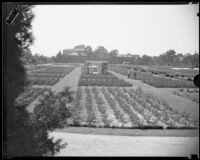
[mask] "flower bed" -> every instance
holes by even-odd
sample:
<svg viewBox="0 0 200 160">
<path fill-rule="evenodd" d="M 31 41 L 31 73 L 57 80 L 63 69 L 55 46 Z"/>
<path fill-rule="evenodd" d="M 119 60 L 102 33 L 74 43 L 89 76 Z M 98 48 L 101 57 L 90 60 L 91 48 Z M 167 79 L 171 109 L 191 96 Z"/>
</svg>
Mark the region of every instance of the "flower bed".
<svg viewBox="0 0 200 160">
<path fill-rule="evenodd" d="M 76 67 L 70 67 L 56 66 L 50 66 L 52 67 L 48 67 L 42 70 L 37 70 L 39 71 L 35 70 L 37 71 L 32 71 L 32 73 L 41 73 L 56 74 L 68 74 Z"/>
<path fill-rule="evenodd" d="M 28 81 L 29 81 L 31 85 L 47 85 L 51 86 L 56 84 L 60 79 L 58 78 L 29 78 Z"/>
<path fill-rule="evenodd" d="M 48 67 L 44 69 L 37 71 L 39 70 L 32 71 L 31 73 L 27 73 L 29 82 L 31 83 L 29 84 L 36 85 L 55 85 L 61 78 L 65 77 L 65 75 L 70 73 L 74 68 L 75 67 L 60 67 L 55 66 L 51 67 Z"/>
<path fill-rule="evenodd" d="M 55 74 L 49 73 L 51 74 L 47 73 L 29 73 L 28 76 L 30 78 L 61 78 L 65 77 L 65 74 Z"/>
<path fill-rule="evenodd" d="M 179 87 L 188 88 L 194 88 L 195 86 L 193 82 L 193 81 L 182 80 L 180 79 L 175 79 L 174 77 L 170 77 L 170 75 L 168 75 L 168 77 L 153 75 L 152 73 L 142 72 L 134 71 L 130 71 L 131 76 L 130 77 L 130 78 L 138 80 L 141 80 L 143 82 L 156 87 L 159 88 L 168 88 L 166 87 L 173 88 L 181 88 Z M 113 71 L 121 74 L 127 76 L 128 72 L 127 69 L 118 67 L 111 67 L 113 68 L 108 68 Z M 133 75 L 136 74 L 136 77 Z"/>
<path fill-rule="evenodd" d="M 79 81 L 79 86 L 124 86 L 129 87 L 133 85 L 121 79 L 119 79 L 110 73 L 106 74 L 88 74 L 82 73 L 80 78 Z"/>
<path fill-rule="evenodd" d="M 76 125 L 82 126 L 97 127 L 104 127 L 127 128 L 199 128 L 199 123 L 193 120 L 188 113 L 180 113 L 176 110 L 172 108 L 162 100 L 156 97 L 151 94 L 147 94 L 140 88 L 136 89 L 121 87 L 84 87 L 79 87 L 77 95 L 75 102 L 74 108 L 76 108 L 74 112 L 75 117 Z M 84 119 L 82 115 L 87 115 Z"/>
<path fill-rule="evenodd" d="M 33 101 L 39 96 L 43 94 L 47 89 L 45 88 L 34 88 L 28 87 L 30 88 L 26 88 L 25 91 L 25 92 L 18 96 L 18 98 L 16 100 L 16 104 L 20 106 L 26 106 L 28 105 Z"/>
<path fill-rule="evenodd" d="M 35 65 L 37 66 L 34 65 L 32 66 L 25 66 L 25 68 L 29 71 L 35 71 L 39 69 L 44 69 L 49 67 L 51 66 L 39 65 Z"/>
<path fill-rule="evenodd" d="M 177 89 L 177 90 L 173 92 L 174 94 L 185 98 L 197 103 L 199 103 L 199 90 L 197 88 L 193 89 L 189 89 L 179 88 L 181 89 Z"/>
</svg>

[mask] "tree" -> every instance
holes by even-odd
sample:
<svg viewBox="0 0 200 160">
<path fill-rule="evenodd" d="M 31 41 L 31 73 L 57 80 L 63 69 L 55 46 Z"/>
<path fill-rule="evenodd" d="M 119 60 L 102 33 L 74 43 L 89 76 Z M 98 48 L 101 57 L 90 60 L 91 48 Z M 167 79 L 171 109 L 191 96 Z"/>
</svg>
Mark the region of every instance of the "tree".
<svg viewBox="0 0 200 160">
<path fill-rule="evenodd" d="M 23 64 L 28 65 L 29 64 L 33 64 L 33 58 L 34 58 L 32 54 L 30 49 L 28 48 L 29 49 L 24 49 L 22 53 L 21 62 L 22 60 Z"/>
<path fill-rule="evenodd" d="M 85 50 L 85 45 L 81 44 L 82 45 L 78 45 L 73 48 L 74 49 L 78 49 Z"/>
<path fill-rule="evenodd" d="M 143 55 L 142 58 L 142 62 L 140 62 L 144 65 L 151 65 L 152 63 L 152 57 L 151 56 Z"/>
<path fill-rule="evenodd" d="M 3 113 L 4 121 L 3 125 L 4 129 L 3 138 L 4 136 L 3 148 L 4 148 L 3 152 L 4 158 L 19 156 L 40 156 L 46 154 L 48 150 L 53 153 L 61 147 L 63 146 L 58 142 L 54 143 L 51 139 L 48 138 L 47 130 L 43 126 L 39 126 L 34 122 L 40 120 L 36 118 L 30 119 L 31 115 L 26 110 L 26 106 L 17 106 L 15 103 L 16 98 L 24 91 L 24 87 L 28 84 L 27 82 L 25 69 L 21 60 L 23 51 L 29 48 L 33 41 L 33 38 L 30 31 L 31 27 L 31 22 L 34 17 L 31 10 L 32 6 L 28 5 L 23 5 L 16 3 L 8 2 L 10 3 L 3 3 L 3 41 L 4 39 L 3 48 L 3 88 Z M 6 23 L 6 19 L 14 7 L 18 9 L 19 13 L 12 24 Z M 31 116 L 33 117 L 37 117 L 37 114 Z"/>
<path fill-rule="evenodd" d="M 63 62 L 65 58 L 62 54 L 61 51 L 59 51 L 55 58 L 55 61 L 58 62 Z"/>
<path fill-rule="evenodd" d="M 160 56 L 161 60 L 163 64 L 163 65 L 167 65 L 168 66 L 173 65 L 173 59 L 175 58 L 176 54 L 176 52 L 175 51 L 170 49 L 171 50 L 169 50 L 163 54 L 161 55 Z"/>
<path fill-rule="evenodd" d="M 87 54 L 87 59 L 91 60 L 94 59 L 94 55 L 92 51 L 92 47 L 90 46 L 86 46 L 85 50 L 86 56 Z"/>
<path fill-rule="evenodd" d="M 30 23 L 33 17 L 32 13 L 28 13 L 30 6 L 22 6 L 15 3 L 3 3 L 3 36 L 4 44 L 3 42 L 4 58 L 3 64 L 4 72 L 3 70 L 4 80 L 3 78 L 4 88 L 3 90 L 4 94 L 4 100 L 3 111 L 4 119 L 4 129 L 8 129 L 4 132 L 8 133 L 3 137 L 7 140 L 4 143 L 4 155 L 14 155 L 18 153 L 22 153 L 22 143 L 20 143 L 22 139 L 21 137 L 23 134 L 25 124 L 22 122 L 27 120 L 27 114 L 23 108 L 17 108 L 14 104 L 16 97 L 21 93 L 22 93 L 26 84 L 26 76 L 25 71 L 22 60 L 21 60 L 23 49 L 27 49 L 29 45 L 32 41 L 31 36 L 29 33 Z M 9 14 L 14 8 L 18 8 L 19 12 L 17 17 L 12 24 L 7 24 L 6 19 Z M 26 14 L 27 16 L 22 15 Z"/>
<path fill-rule="evenodd" d="M 175 64 L 175 66 L 181 66 L 182 64 L 181 63 L 184 57 L 182 53 L 178 53 L 176 56 L 176 61 L 174 62 Z"/>
<path fill-rule="evenodd" d="M 97 59 L 102 60 L 106 59 L 108 54 L 108 52 L 106 48 L 102 46 L 98 46 L 96 50 L 95 49 L 94 53 L 97 58 Z"/>
<path fill-rule="evenodd" d="M 191 65 L 192 59 L 193 59 L 191 54 L 190 53 L 186 53 L 188 54 L 185 54 L 183 59 L 182 62 L 183 66 L 187 67 L 191 67 L 192 63 Z"/>
<path fill-rule="evenodd" d="M 192 57 L 192 60 L 191 65 L 192 63 L 191 67 L 194 68 L 198 68 L 199 66 L 199 53 L 195 53 Z"/>
<path fill-rule="evenodd" d="M 92 47 L 90 46 L 86 46 L 85 50 L 86 52 L 91 53 L 92 51 Z"/>
<path fill-rule="evenodd" d="M 112 50 L 108 53 L 109 57 L 117 57 L 118 53 L 118 51 L 119 50 L 116 49 Z"/>
</svg>

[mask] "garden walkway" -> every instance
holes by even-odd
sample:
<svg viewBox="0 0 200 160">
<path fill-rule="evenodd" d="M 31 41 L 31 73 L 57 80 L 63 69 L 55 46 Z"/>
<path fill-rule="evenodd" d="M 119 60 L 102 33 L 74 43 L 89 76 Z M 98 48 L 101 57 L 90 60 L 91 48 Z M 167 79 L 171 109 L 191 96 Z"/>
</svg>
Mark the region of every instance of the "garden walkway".
<svg viewBox="0 0 200 160">
<path fill-rule="evenodd" d="M 57 83 L 53 86 L 50 86 L 51 89 L 56 93 L 60 92 L 65 88 L 63 87 L 69 86 L 74 91 L 76 91 L 78 85 L 78 81 L 81 73 L 81 67 L 76 67 L 73 71 L 68 74 Z M 32 113 L 34 109 L 34 106 L 37 104 L 40 97 L 39 95 L 39 97 L 27 106 L 27 111 L 30 113 Z M 42 86 L 45 87 L 47 86 Z"/>
<path fill-rule="evenodd" d="M 76 67 L 75 69 L 63 78 L 57 83 L 52 87 L 52 90 L 56 92 L 56 93 L 61 92 L 64 88 L 65 87 L 67 86 L 72 87 L 70 88 L 74 91 L 78 90 L 77 89 L 79 78 L 81 74 L 81 67 Z"/>
<path fill-rule="evenodd" d="M 187 99 L 175 95 L 169 91 L 165 89 L 159 88 L 154 87 L 144 83 L 139 80 L 129 79 L 128 78 L 128 77 L 115 72 L 109 70 L 109 72 L 116 76 L 117 77 L 133 84 L 133 88 L 137 87 L 141 87 L 144 91 L 153 93 L 156 96 L 161 98 L 167 102 L 170 106 L 176 109 L 180 112 L 189 112 L 192 117 L 193 118 L 198 121 L 199 121 L 199 104 L 191 101 Z"/>
<path fill-rule="evenodd" d="M 58 132 L 54 132 L 49 134 L 56 139 L 61 138 L 63 143 L 68 142 L 66 148 L 60 150 L 60 152 L 55 156 L 146 156 L 157 156 L 161 157 L 165 156 L 176 157 L 187 157 L 191 158 L 191 154 L 195 154 L 199 155 L 199 137 L 157 137 L 135 136 L 128 136 L 106 135 L 100 135 L 84 134 L 72 133 Z"/>
</svg>

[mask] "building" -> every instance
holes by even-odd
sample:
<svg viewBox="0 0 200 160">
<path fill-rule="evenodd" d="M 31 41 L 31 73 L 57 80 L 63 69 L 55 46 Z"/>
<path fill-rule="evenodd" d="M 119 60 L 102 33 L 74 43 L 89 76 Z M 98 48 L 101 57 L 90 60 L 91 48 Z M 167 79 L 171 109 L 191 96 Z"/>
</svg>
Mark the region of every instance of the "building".
<svg viewBox="0 0 200 160">
<path fill-rule="evenodd" d="M 86 73 L 91 74 L 101 74 L 99 73 L 103 74 L 107 74 L 108 72 L 107 73 L 107 68 L 108 62 L 106 61 L 86 61 L 85 66 Z"/>
<path fill-rule="evenodd" d="M 81 56 L 79 55 L 83 56 L 86 56 L 86 51 L 82 49 L 64 49 L 63 51 L 63 55 L 68 56 L 74 55 L 77 56 Z M 76 53 L 76 54 L 75 55 L 75 53 Z"/>
</svg>

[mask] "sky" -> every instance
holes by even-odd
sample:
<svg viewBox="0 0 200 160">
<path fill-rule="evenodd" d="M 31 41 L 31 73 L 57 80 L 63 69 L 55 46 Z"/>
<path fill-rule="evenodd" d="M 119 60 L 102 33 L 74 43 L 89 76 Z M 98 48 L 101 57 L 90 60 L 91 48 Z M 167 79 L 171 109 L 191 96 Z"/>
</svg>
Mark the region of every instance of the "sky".
<svg viewBox="0 0 200 160">
<path fill-rule="evenodd" d="M 36 15 L 32 22 L 32 32 L 36 42 L 30 47 L 33 54 L 38 53 L 49 57 L 54 56 L 60 51 L 64 49 L 69 49 L 81 44 L 90 45 L 94 51 L 98 46 L 104 46 L 109 52 L 113 49 L 118 49 L 120 55 L 129 53 L 133 54 L 155 56 L 159 55 L 170 49 L 174 49 L 178 53 L 189 53 L 194 54 L 195 51 L 199 52 L 199 19 L 197 15 L 199 11 L 199 4 L 190 4 L 188 5 L 38 5 L 33 8 L 33 13 Z"/>
</svg>

